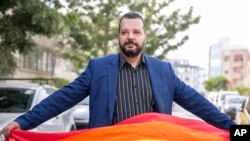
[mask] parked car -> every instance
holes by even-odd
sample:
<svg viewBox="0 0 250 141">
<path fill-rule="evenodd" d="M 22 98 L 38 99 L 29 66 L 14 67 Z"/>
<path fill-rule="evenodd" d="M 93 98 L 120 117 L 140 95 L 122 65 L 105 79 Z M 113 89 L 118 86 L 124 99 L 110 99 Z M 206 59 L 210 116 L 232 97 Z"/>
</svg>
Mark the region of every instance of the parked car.
<svg viewBox="0 0 250 141">
<path fill-rule="evenodd" d="M 231 95 L 240 95 L 238 92 L 234 91 L 219 91 L 215 104 L 217 107 L 217 108 L 221 110 L 221 107 L 224 100 L 226 96 Z"/>
<path fill-rule="evenodd" d="M 235 120 L 236 123 L 240 125 L 250 125 L 250 106 L 249 95 L 244 101 L 242 105 L 242 108 L 238 110 L 237 109 Z"/>
<path fill-rule="evenodd" d="M 74 120 L 76 125 L 76 129 L 84 129 L 88 127 L 89 119 L 89 97 L 87 97 L 79 103 L 73 108 L 73 112 Z"/>
<path fill-rule="evenodd" d="M 215 105 L 216 103 L 215 102 L 217 98 L 218 94 L 218 92 L 214 91 L 210 92 L 209 91 L 207 98 L 209 101 Z"/>
<path fill-rule="evenodd" d="M 237 95 L 228 95 L 230 96 L 226 96 L 224 101 L 223 102 L 221 107 L 221 111 L 225 113 L 227 115 L 232 119 L 235 119 L 236 113 L 236 111 L 241 109 L 242 107 L 242 105 L 246 98 L 245 96 Z"/>
<path fill-rule="evenodd" d="M 50 85 L 42 85 L 30 83 L 14 83 L 0 82 L 0 129 L 1 129 L 10 122 L 12 121 L 19 116 L 26 112 L 30 110 L 36 105 L 51 94 L 57 90 L 56 88 Z M 31 130 L 33 131 L 46 132 L 62 132 L 71 131 L 76 129 L 75 124 L 72 113 L 72 109 L 70 109 L 53 118 L 43 123 L 37 127 L 33 129 Z"/>
</svg>

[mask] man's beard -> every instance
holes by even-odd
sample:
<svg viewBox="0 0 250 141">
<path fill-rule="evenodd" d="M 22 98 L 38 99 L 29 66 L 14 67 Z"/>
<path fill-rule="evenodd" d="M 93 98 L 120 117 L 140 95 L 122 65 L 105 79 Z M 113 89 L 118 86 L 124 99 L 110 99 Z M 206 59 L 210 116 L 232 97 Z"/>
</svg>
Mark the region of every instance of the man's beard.
<svg viewBox="0 0 250 141">
<path fill-rule="evenodd" d="M 120 48 L 123 54 L 128 57 L 132 57 L 133 58 L 138 56 L 142 51 L 144 47 L 145 41 L 144 42 L 141 46 L 136 43 L 135 43 L 132 41 L 127 41 L 129 42 L 125 42 L 122 46 L 119 41 L 119 44 Z M 128 45 L 130 45 L 128 44 L 136 46 L 136 49 L 134 50 L 127 50 L 125 46 Z"/>
</svg>

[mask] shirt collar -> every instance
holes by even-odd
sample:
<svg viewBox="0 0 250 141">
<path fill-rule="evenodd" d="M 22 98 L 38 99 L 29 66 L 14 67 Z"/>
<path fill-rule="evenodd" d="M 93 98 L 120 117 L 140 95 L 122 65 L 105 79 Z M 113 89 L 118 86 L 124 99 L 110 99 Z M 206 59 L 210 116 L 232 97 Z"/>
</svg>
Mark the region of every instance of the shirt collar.
<svg viewBox="0 0 250 141">
<path fill-rule="evenodd" d="M 120 57 L 119 61 L 120 59 L 119 63 L 120 61 L 119 68 L 119 69 L 123 69 L 122 68 L 125 64 L 129 64 L 121 53 L 119 55 Z M 142 52 L 140 62 L 138 66 L 142 64 L 145 64 L 146 66 L 145 56 Z"/>
</svg>

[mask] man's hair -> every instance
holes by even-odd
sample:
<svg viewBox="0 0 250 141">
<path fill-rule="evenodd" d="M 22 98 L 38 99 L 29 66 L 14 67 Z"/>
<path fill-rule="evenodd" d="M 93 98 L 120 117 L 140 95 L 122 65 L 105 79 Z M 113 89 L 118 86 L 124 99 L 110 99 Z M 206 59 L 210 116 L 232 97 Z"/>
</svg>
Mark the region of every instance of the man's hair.
<svg viewBox="0 0 250 141">
<path fill-rule="evenodd" d="M 120 28 L 121 22 L 124 18 L 131 19 L 141 19 L 143 23 L 143 28 L 145 32 L 145 25 L 143 17 L 138 13 L 136 12 L 129 12 L 125 14 L 121 17 L 121 18 L 119 22 L 119 28 L 118 32 L 120 32 Z"/>
</svg>

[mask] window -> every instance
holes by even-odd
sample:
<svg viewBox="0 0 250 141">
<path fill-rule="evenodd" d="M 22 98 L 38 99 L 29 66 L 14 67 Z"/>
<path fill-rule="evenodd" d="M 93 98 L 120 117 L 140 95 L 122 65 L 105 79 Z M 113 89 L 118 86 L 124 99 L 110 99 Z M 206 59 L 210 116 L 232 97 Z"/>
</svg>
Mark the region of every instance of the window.
<svg viewBox="0 0 250 141">
<path fill-rule="evenodd" d="M 225 56 L 224 58 L 224 62 L 228 62 L 230 58 L 229 56 Z"/>
<path fill-rule="evenodd" d="M 55 55 L 49 52 L 43 51 L 35 51 L 37 52 L 33 52 L 26 54 L 23 55 L 23 63 L 22 67 L 27 69 L 31 69 L 33 70 L 46 72 L 53 73 L 54 71 L 55 63 L 56 59 Z"/>
<path fill-rule="evenodd" d="M 241 55 L 238 55 L 234 56 L 234 61 L 237 62 L 242 62 L 243 61 L 243 57 Z"/>
<path fill-rule="evenodd" d="M 227 74 L 230 72 L 227 70 L 225 70 L 224 73 Z"/>
</svg>

